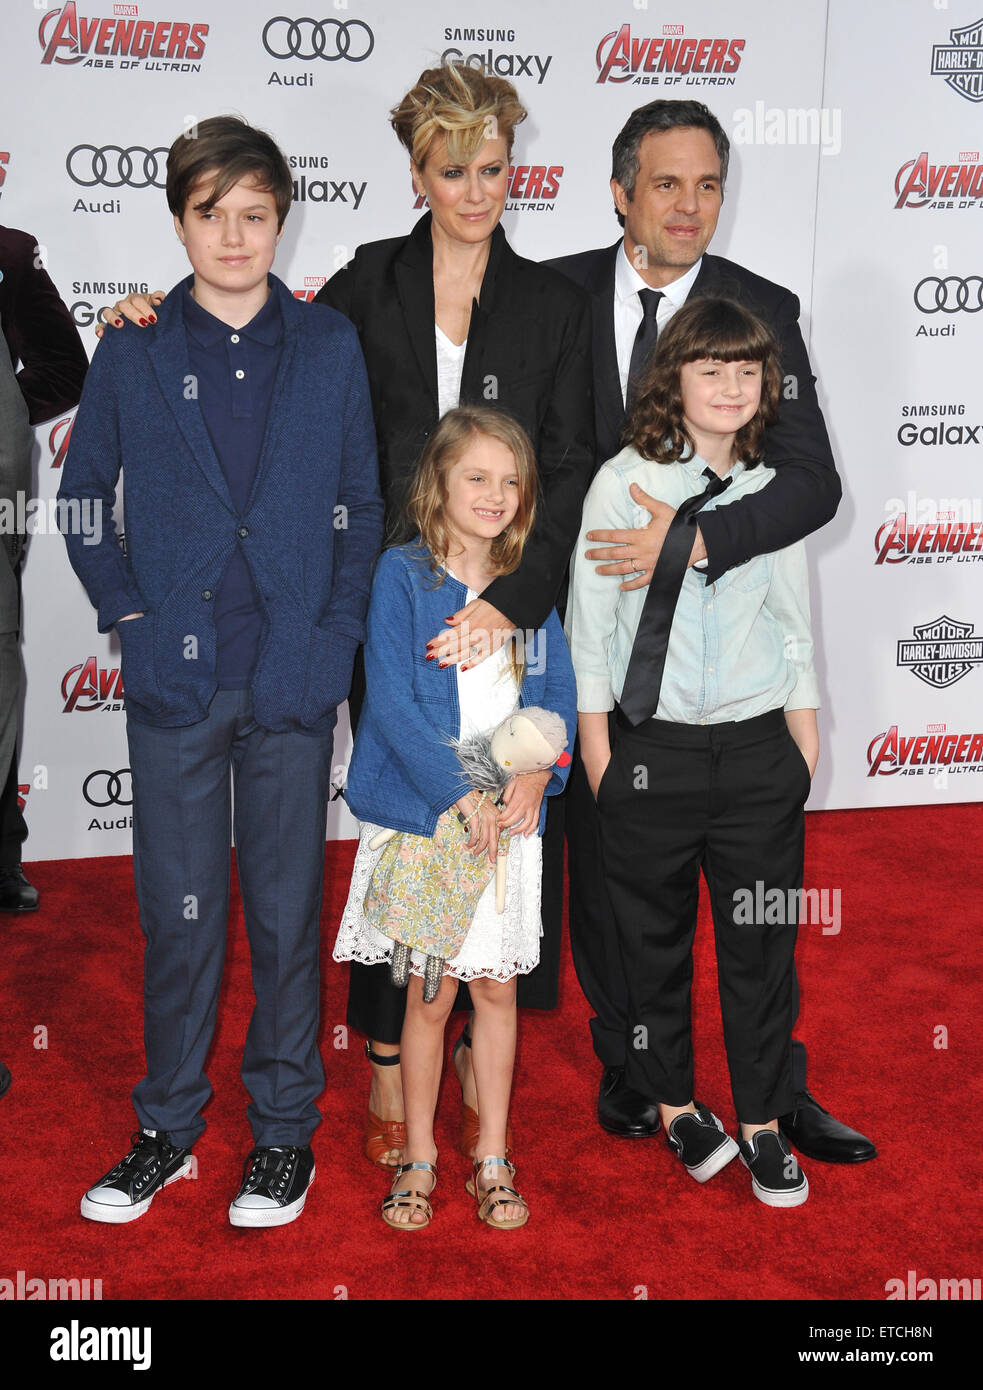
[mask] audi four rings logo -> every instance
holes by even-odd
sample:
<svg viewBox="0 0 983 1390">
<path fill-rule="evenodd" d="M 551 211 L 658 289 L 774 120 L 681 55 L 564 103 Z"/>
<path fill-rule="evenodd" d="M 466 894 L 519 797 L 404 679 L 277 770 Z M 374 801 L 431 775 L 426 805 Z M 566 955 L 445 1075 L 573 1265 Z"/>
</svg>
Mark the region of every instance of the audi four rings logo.
<svg viewBox="0 0 983 1390">
<path fill-rule="evenodd" d="M 343 59 L 354 62 L 361 62 L 368 58 L 374 48 L 374 34 L 367 24 L 360 20 L 342 21 L 332 18 L 317 20 L 305 16 L 295 20 L 278 15 L 268 21 L 263 29 L 262 42 L 267 52 L 275 59 L 298 58 L 306 62 L 319 58 L 331 62 Z"/>
<path fill-rule="evenodd" d="M 954 276 L 940 277 L 926 277 L 919 282 L 914 291 L 914 302 L 921 312 L 931 315 L 938 312 L 953 314 L 958 312 L 977 313 L 983 309 L 983 276 L 973 275 L 964 279 Z"/>
<path fill-rule="evenodd" d="M 124 148 L 114 145 L 98 148 L 87 144 L 74 147 L 67 156 L 66 169 L 73 181 L 82 186 L 89 187 L 100 185 L 111 188 L 129 187 L 134 188 L 165 187 L 166 160 L 168 153 L 167 147 L 156 147 L 150 150 L 139 147 Z"/>
<path fill-rule="evenodd" d="M 115 772 L 100 769 L 92 772 L 87 776 L 82 786 L 83 796 L 90 805 L 97 807 L 106 807 L 110 805 L 132 806 L 132 786 L 130 769 L 126 768 Z M 124 778 L 126 784 L 125 789 L 130 795 L 124 796 Z"/>
</svg>

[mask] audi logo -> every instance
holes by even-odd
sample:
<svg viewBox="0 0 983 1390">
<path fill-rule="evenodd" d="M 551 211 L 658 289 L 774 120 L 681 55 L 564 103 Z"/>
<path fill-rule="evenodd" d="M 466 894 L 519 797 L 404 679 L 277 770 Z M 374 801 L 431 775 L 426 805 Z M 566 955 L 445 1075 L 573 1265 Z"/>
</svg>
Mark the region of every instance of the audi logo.
<svg viewBox="0 0 983 1390">
<path fill-rule="evenodd" d="M 132 787 L 130 769 L 126 768 L 115 772 L 100 769 L 90 773 L 83 782 L 82 790 L 85 800 L 94 807 L 106 807 L 110 805 L 132 806 Z M 126 779 L 129 796 L 124 798 L 124 778 Z M 100 795 L 105 799 L 98 799 Z"/>
<path fill-rule="evenodd" d="M 165 187 L 166 160 L 168 152 L 167 147 L 158 147 L 148 150 L 141 147 L 124 148 L 113 145 L 100 148 L 89 145 L 79 145 L 72 149 L 66 158 L 66 169 L 73 181 L 86 188 L 101 185 L 111 188 L 130 187 L 134 188 Z"/>
<path fill-rule="evenodd" d="M 268 54 L 277 59 L 298 58 L 306 62 L 319 58 L 331 62 L 342 59 L 358 63 L 367 59 L 374 49 L 374 33 L 362 20 L 341 21 L 333 18 L 318 20 L 306 17 L 294 20 L 280 15 L 269 20 L 263 29 L 262 42 Z"/>
<path fill-rule="evenodd" d="M 931 314 L 939 312 L 951 314 L 958 312 L 977 313 L 983 309 L 983 277 L 974 275 L 963 279 L 954 276 L 940 277 L 927 277 L 921 280 L 914 290 L 914 302 L 921 312 Z"/>
</svg>

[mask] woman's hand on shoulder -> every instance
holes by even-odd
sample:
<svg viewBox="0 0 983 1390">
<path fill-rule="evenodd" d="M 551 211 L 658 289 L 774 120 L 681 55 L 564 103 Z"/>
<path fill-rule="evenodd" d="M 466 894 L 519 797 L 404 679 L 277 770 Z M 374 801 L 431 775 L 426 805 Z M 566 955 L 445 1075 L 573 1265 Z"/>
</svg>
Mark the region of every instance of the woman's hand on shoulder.
<svg viewBox="0 0 983 1390">
<path fill-rule="evenodd" d="M 511 620 L 485 600 L 477 598 L 446 619 L 448 626 L 429 641 L 427 655 L 433 655 L 441 665 L 462 663 L 462 669 L 475 667 L 506 643 L 514 630 Z"/>
<path fill-rule="evenodd" d="M 116 328 L 122 327 L 125 319 L 142 328 L 156 322 L 155 308 L 166 298 L 165 291 L 157 290 L 146 296 L 135 292 L 118 302 L 111 309 L 105 305 L 100 309 L 97 317 L 99 321 L 95 330 L 97 337 L 101 338 L 107 325 Z"/>
</svg>

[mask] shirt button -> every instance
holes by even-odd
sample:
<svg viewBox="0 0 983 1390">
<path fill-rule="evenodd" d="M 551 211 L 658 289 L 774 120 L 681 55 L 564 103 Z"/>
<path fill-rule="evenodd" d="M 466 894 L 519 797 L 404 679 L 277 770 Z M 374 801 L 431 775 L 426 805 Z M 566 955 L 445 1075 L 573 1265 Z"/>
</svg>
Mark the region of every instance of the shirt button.
<svg viewBox="0 0 983 1390">
<path fill-rule="evenodd" d="M 700 723 L 702 725 L 706 725 L 707 721 L 706 718 L 701 718 Z"/>
<path fill-rule="evenodd" d="M 236 378 L 240 380 L 244 379 L 245 373 L 242 369 L 238 369 L 235 373 Z"/>
<path fill-rule="evenodd" d="M 206 601 L 211 600 L 213 596 L 213 592 L 209 589 L 204 589 L 201 594 L 202 599 Z"/>
<path fill-rule="evenodd" d="M 707 604 L 707 608 L 706 611 L 708 612 L 712 612 L 713 606 L 712 602 L 711 602 Z"/>
<path fill-rule="evenodd" d="M 238 334 L 232 334 L 230 340 L 232 343 L 237 344 L 240 340 Z"/>
<path fill-rule="evenodd" d="M 706 669 L 708 670 L 708 674 L 712 674 L 714 673 L 714 669 L 711 665 Z"/>
<path fill-rule="evenodd" d="M 241 538 L 246 538 L 249 534 L 249 529 L 245 526 L 240 526 L 237 530 L 237 535 Z"/>
</svg>

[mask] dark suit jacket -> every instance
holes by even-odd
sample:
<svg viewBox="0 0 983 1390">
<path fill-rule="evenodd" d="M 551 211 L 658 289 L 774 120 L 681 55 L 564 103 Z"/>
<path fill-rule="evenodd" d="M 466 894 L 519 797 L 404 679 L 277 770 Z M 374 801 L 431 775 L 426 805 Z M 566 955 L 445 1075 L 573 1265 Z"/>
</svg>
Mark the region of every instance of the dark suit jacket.
<svg viewBox="0 0 983 1390">
<path fill-rule="evenodd" d="M 32 440 L 26 404 L 18 388 L 12 366 L 0 356 L 0 499 L 5 505 L 0 516 L 0 633 L 15 632 L 19 626 L 19 599 L 16 570 L 24 537 L 16 529 L 16 508 L 18 493 L 23 493 L 26 506 L 31 484 L 31 462 Z"/>
<path fill-rule="evenodd" d="M 75 406 L 80 398 L 88 361 L 80 336 L 47 271 L 35 265 L 37 243 L 28 233 L 0 226 L 0 326 L 6 338 L 13 367 L 23 363 L 17 379 L 29 409 L 31 425 L 37 425 Z"/>
<path fill-rule="evenodd" d="M 500 226 L 495 229 L 479 301 L 473 303 L 461 385 L 461 404 L 492 405 L 510 412 L 525 428 L 536 450 L 542 497 L 536 525 L 516 573 L 495 580 L 482 595 L 522 629 L 541 628 L 553 605 L 579 531 L 582 502 L 593 471 L 595 458 L 590 355 L 590 300 L 564 276 L 514 254 Z M 344 313 L 357 327 L 368 370 L 379 449 L 380 476 L 389 524 L 401 517 L 408 483 L 425 442 L 438 420 L 431 215 L 426 213 L 408 236 L 359 246 L 353 260 L 324 286 L 315 299 Z"/>
<path fill-rule="evenodd" d="M 766 433 L 766 462 L 778 471 L 769 486 L 753 496 L 699 517 L 699 522 L 707 552 L 707 583 L 754 556 L 784 548 L 827 523 L 835 513 L 842 493 L 826 428 L 815 390 L 815 381 L 798 324 L 799 302 L 794 293 L 723 258 L 706 254 L 690 295 L 736 299 L 768 324 L 779 342 L 783 376 L 796 379 L 797 398 L 780 400 L 778 420 Z M 616 262 L 622 241 L 613 246 L 561 258 L 548 262 L 592 293 L 593 303 L 593 359 L 598 466 L 619 452 L 625 416 L 618 371 L 613 313 Z"/>
<path fill-rule="evenodd" d="M 65 533 L 71 562 L 96 608 L 101 632 L 118 624 L 127 709 L 141 722 L 163 727 L 191 725 L 204 718 L 216 689 L 214 595 L 240 541 L 265 613 L 265 634 L 251 682 L 255 720 L 265 729 L 329 733 L 349 688 L 355 651 L 363 639 L 372 570 L 383 530 L 369 395 L 361 353 L 351 324 L 335 313 L 314 313 L 271 276 L 283 321 L 283 342 L 255 479 L 245 509 L 236 508 L 193 392 L 181 293 L 171 292 L 158 310 L 158 325 L 152 333 L 128 327 L 105 334 L 93 358 L 65 464 L 58 498 L 90 503 L 100 523 L 98 545 L 77 529 Z M 120 547 L 112 514 L 121 469 L 125 478 L 126 554 Z M 197 637 L 195 659 L 186 659 L 188 636 Z M 123 622 L 118 619 L 139 611 L 146 616 Z"/>
</svg>

